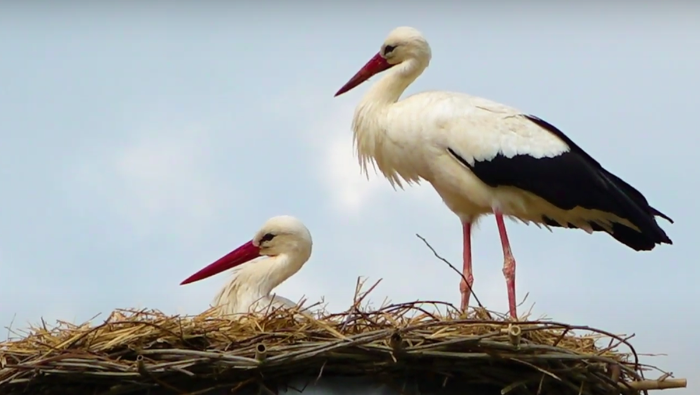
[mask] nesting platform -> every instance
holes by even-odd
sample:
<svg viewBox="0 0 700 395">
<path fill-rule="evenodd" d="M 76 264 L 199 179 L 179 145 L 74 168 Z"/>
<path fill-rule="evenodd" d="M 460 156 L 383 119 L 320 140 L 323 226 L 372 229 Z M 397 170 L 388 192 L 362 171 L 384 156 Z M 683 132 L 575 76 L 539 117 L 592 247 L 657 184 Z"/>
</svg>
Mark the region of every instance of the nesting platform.
<svg viewBox="0 0 700 395">
<path fill-rule="evenodd" d="M 197 316 L 169 316 L 153 310 L 116 310 L 102 323 L 77 325 L 61 322 L 55 327 L 33 327 L 19 339 L 0 342 L 0 394 L 105 394 L 271 394 L 284 393 L 431 394 L 606 394 L 630 394 L 653 389 L 686 387 L 685 381 L 657 371 L 658 379 L 646 380 L 643 374 L 652 368 L 640 363 L 634 350 L 624 337 L 587 327 L 579 327 L 548 321 L 512 322 L 482 310 L 461 318 L 456 312 L 434 313 L 443 309 L 434 301 L 390 305 L 376 309 L 354 307 L 341 314 L 320 313 L 317 317 L 302 316 L 292 310 L 273 311 L 263 317 L 247 316 L 235 320 L 218 318 L 210 311 Z M 347 387 L 356 381 L 364 383 L 365 389 L 352 392 Z M 311 390 L 317 383 L 325 383 L 327 390 Z"/>
</svg>

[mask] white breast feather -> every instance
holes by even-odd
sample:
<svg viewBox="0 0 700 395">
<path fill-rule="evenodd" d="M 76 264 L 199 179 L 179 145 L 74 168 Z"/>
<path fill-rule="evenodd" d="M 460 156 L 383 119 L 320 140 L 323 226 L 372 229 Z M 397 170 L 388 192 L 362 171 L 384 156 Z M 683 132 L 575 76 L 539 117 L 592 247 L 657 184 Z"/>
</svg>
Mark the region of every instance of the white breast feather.
<svg viewBox="0 0 700 395">
<path fill-rule="evenodd" d="M 251 274 L 259 274 L 249 269 L 252 267 L 249 262 L 245 265 L 232 269 L 231 279 L 219 292 L 215 297 L 211 305 L 219 316 L 229 316 L 251 313 L 260 314 L 264 315 L 273 310 L 281 308 L 294 308 L 298 304 L 286 298 L 275 294 L 268 294 L 260 289 L 259 284 L 261 283 L 260 278 L 252 278 Z M 307 308 L 301 308 L 301 314 L 308 314 Z M 269 258 L 260 258 L 264 260 Z"/>
</svg>

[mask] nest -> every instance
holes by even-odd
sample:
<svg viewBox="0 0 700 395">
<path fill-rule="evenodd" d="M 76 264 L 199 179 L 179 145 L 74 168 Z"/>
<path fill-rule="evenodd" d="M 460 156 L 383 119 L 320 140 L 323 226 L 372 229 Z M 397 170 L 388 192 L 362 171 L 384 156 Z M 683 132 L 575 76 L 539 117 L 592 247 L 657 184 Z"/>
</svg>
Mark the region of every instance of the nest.
<svg viewBox="0 0 700 395">
<path fill-rule="evenodd" d="M 233 319 L 219 318 L 211 311 L 195 316 L 169 316 L 154 310 L 116 310 L 100 325 L 59 323 L 56 327 L 34 326 L 21 338 L 0 343 L 0 394 L 157 394 L 276 393 L 303 389 L 289 385 L 294 381 L 312 385 L 322 378 L 366 379 L 395 393 L 548 394 L 616 394 L 685 386 L 685 380 L 671 379 L 667 373 L 655 380 L 645 380 L 643 372 L 651 367 L 640 364 L 636 354 L 626 338 L 595 329 L 547 321 L 511 321 L 480 309 L 467 316 L 461 315 L 437 302 L 421 302 L 387 305 L 378 309 L 360 308 L 359 297 L 349 310 L 340 314 L 321 312 L 315 316 L 301 315 L 295 309 L 271 311 L 264 315 L 250 315 Z"/>
</svg>

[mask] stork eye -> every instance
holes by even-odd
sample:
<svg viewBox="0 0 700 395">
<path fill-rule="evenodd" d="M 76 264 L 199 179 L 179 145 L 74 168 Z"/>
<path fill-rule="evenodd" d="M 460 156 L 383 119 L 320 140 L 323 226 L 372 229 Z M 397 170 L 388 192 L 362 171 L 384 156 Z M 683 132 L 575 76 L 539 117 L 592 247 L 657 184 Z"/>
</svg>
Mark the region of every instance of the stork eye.
<svg viewBox="0 0 700 395">
<path fill-rule="evenodd" d="M 270 233 L 266 233 L 260 240 L 260 243 L 266 242 L 272 240 L 275 236 L 275 235 Z"/>
<path fill-rule="evenodd" d="M 384 47 L 384 55 L 386 56 L 388 55 L 395 50 L 396 46 L 395 46 L 388 45 Z"/>
</svg>

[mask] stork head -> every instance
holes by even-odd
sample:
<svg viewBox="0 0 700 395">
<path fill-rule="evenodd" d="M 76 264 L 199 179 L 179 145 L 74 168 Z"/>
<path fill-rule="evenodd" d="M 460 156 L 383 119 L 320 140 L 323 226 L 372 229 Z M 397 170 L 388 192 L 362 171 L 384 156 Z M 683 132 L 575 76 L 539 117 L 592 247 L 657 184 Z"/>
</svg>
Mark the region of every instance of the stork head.
<svg viewBox="0 0 700 395">
<path fill-rule="evenodd" d="M 419 31 L 411 27 L 398 27 L 391 31 L 380 48 L 380 51 L 371 58 L 334 96 L 338 96 L 351 90 L 365 81 L 374 75 L 400 64 L 407 62 L 417 62 L 425 68 L 430 61 L 431 57 L 431 49 L 427 41 Z"/>
<path fill-rule="evenodd" d="M 268 220 L 255 235 L 251 242 L 260 249 L 260 255 L 271 256 L 275 256 L 281 254 L 299 254 L 306 255 L 306 260 L 310 255 L 312 244 L 312 240 L 310 232 L 302 222 L 296 218 L 291 216 L 277 216 Z"/>
<path fill-rule="evenodd" d="M 310 232 L 302 222 L 291 216 L 277 216 L 267 220 L 263 226 L 256 233 L 252 239 L 218 260 L 188 278 L 180 284 L 183 285 L 204 279 L 262 256 L 276 256 L 282 254 L 293 256 L 301 262 L 305 262 L 310 257 L 312 246 L 312 240 Z"/>
</svg>

